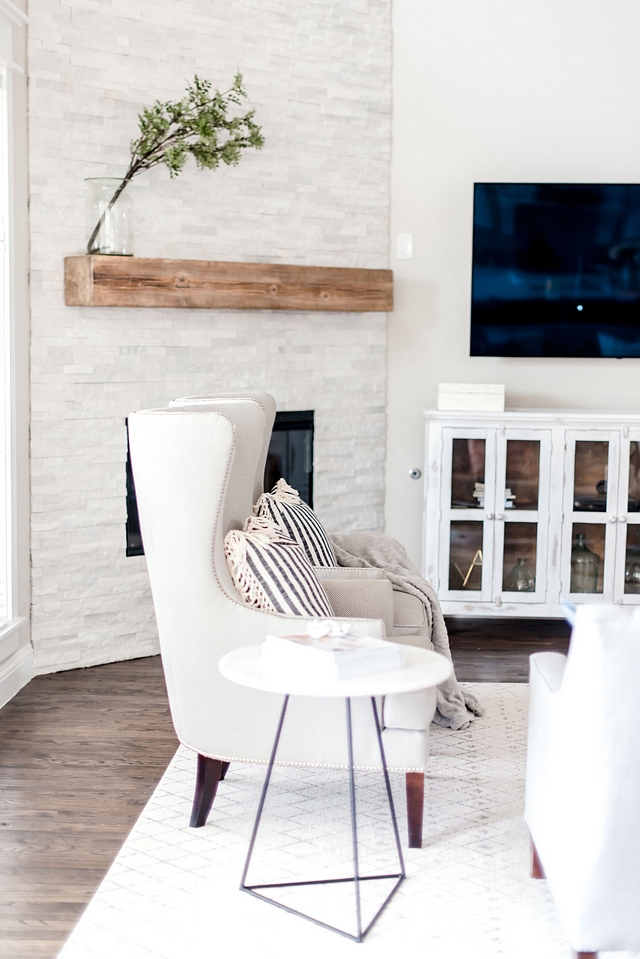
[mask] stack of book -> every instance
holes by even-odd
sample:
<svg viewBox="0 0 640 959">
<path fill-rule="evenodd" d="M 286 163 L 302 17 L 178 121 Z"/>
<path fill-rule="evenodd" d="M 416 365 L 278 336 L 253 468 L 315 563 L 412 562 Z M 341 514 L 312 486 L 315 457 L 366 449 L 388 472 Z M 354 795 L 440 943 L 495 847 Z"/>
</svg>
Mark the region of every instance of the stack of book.
<svg viewBox="0 0 640 959">
<path fill-rule="evenodd" d="M 474 487 L 473 496 L 477 499 L 479 508 L 484 508 L 485 494 L 485 483 L 476 481 Z"/>
<path fill-rule="evenodd" d="M 478 507 L 483 509 L 485 506 L 485 484 L 482 482 L 475 482 L 473 495 L 477 500 Z M 514 508 L 516 496 L 509 487 L 505 489 L 505 497 L 504 508 L 507 509 Z"/>
<path fill-rule="evenodd" d="M 280 675 L 294 674 L 298 677 L 305 671 L 322 681 L 347 678 L 399 668 L 403 666 L 402 653 L 397 644 L 372 637 L 347 635 L 315 637 L 307 633 L 287 636 L 267 636 L 262 645 L 262 661 L 267 669 Z"/>
</svg>

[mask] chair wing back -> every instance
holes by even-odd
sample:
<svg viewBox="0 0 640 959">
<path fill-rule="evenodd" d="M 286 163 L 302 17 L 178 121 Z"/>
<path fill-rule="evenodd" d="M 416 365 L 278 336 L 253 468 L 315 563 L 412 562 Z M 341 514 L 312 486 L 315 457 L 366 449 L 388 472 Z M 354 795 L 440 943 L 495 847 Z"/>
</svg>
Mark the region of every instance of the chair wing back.
<svg viewBox="0 0 640 959">
<path fill-rule="evenodd" d="M 223 413 L 235 424 L 237 438 L 236 457 L 241 459 L 236 468 L 241 472 L 248 467 L 245 461 L 248 454 L 247 442 L 253 455 L 253 447 L 256 442 L 262 443 L 256 466 L 249 510 L 245 501 L 236 506 L 232 503 L 227 504 L 227 510 L 242 516 L 242 523 L 251 512 L 251 508 L 263 492 L 265 466 L 276 410 L 275 400 L 270 394 L 261 392 L 236 392 L 184 397 L 171 400 L 170 407 L 203 407 Z M 227 499 L 233 501 L 233 491 L 230 490 Z"/>
<path fill-rule="evenodd" d="M 238 514 L 229 519 L 224 503 L 231 490 L 235 503 L 249 503 L 263 446 L 262 436 L 254 431 L 238 467 L 236 444 L 239 434 L 230 417 L 204 405 L 135 412 L 129 418 L 131 456 L 141 524 L 172 716 L 179 740 L 204 755 L 230 759 L 263 760 L 268 757 L 280 705 L 279 697 L 239 687 L 219 675 L 218 661 L 229 650 L 261 642 L 267 633 L 292 633 L 300 628 L 300 618 L 261 611 L 242 604 L 232 584 L 222 547 L 228 521 L 241 523 Z M 303 708 L 297 722 L 306 752 L 297 756 L 298 742 L 287 745 L 288 760 L 328 761 L 322 751 L 330 740 L 318 734 L 327 715 L 313 705 Z M 354 620 L 363 633 L 385 635 L 380 620 Z M 311 741 L 317 743 L 317 755 L 307 745 Z M 248 408 L 242 399 L 237 400 L 242 410 Z"/>
</svg>

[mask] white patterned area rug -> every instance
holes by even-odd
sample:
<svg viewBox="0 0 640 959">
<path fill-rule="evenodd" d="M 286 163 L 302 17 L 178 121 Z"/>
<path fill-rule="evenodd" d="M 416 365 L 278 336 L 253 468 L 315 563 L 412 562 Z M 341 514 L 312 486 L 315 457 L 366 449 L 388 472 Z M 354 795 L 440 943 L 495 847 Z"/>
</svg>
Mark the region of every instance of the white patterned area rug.
<svg viewBox="0 0 640 959">
<path fill-rule="evenodd" d="M 509 957 L 516 959 L 570 959 L 571 954 L 545 881 L 529 879 L 528 834 L 522 818 L 523 807 L 528 686 L 522 684 L 468 684 L 486 708 L 486 716 L 459 733 L 432 725 L 423 850 L 407 850 L 403 775 L 391 775 L 408 877 L 361 945 L 239 891 L 239 883 L 266 767 L 246 764 L 233 764 L 219 790 L 207 825 L 197 831 L 188 827 L 195 772 L 195 755 L 181 746 L 63 951 L 59 959 L 183 959 L 190 956 L 234 955 L 270 959 L 367 956 L 371 959 L 417 954 L 434 959 Z M 275 768 L 248 882 L 281 882 L 350 875 L 351 866 L 348 784 L 345 771 L 290 768 Z M 367 772 L 357 776 L 360 872 L 395 872 L 397 865 L 382 776 Z M 279 890 L 281 900 L 322 920 L 353 931 L 355 914 L 352 883 Z M 389 883 L 362 883 L 364 922 L 384 899 Z M 632 954 L 600 954 L 615 959 Z"/>
</svg>

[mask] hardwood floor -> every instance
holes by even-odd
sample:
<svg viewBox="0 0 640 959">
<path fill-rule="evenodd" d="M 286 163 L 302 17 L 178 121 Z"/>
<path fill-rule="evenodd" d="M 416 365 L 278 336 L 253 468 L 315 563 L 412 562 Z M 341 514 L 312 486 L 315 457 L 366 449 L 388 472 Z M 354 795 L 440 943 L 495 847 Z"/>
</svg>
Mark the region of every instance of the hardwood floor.
<svg viewBox="0 0 640 959">
<path fill-rule="evenodd" d="M 569 645 L 570 626 L 563 620 L 512 619 L 508 620 L 460 618 L 447 618 L 452 656 L 458 680 L 472 682 L 528 682 L 529 656 L 537 651 L 554 651 L 566 653 Z"/>
<path fill-rule="evenodd" d="M 169 714 L 160 660 L 156 657 L 36 677 L 0 713 L 0 955 L 5 959 L 55 957 L 98 886 L 178 746 Z"/>
<path fill-rule="evenodd" d="M 177 747 L 168 709 L 160 658 L 155 657 L 37 677 L 0 711 L 0 956 L 4 959 L 54 959 L 102 879 Z M 456 674 L 461 681 L 526 682 L 529 653 L 541 649 L 567 649 L 569 628 L 561 622 L 449 619 L 448 623 Z"/>
</svg>

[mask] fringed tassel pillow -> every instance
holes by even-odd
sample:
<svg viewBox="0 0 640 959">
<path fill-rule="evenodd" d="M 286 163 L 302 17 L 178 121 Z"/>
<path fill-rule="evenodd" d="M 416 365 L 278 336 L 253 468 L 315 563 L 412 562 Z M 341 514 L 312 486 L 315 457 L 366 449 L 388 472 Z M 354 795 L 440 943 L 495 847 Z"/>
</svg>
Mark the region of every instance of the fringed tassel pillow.
<svg viewBox="0 0 640 959">
<path fill-rule="evenodd" d="M 252 517 L 247 520 L 243 531 L 233 529 L 226 534 L 224 542 L 225 554 L 234 584 L 245 603 L 261 609 L 284 614 L 318 617 L 333 617 L 333 611 L 328 597 L 300 545 L 285 535 L 271 522 L 264 518 Z"/>
<path fill-rule="evenodd" d="M 301 499 L 297 491 L 288 485 L 284 479 L 279 479 L 271 493 L 263 493 L 254 506 L 254 515 L 270 520 L 286 535 L 302 546 L 312 566 L 321 567 L 334 567 L 338 565 L 334 551 L 328 536 L 313 510 Z"/>
</svg>

